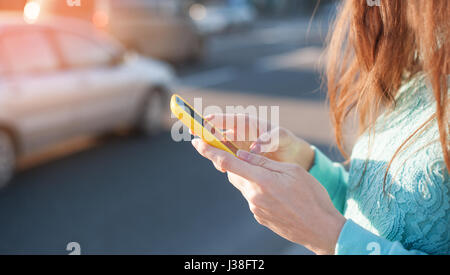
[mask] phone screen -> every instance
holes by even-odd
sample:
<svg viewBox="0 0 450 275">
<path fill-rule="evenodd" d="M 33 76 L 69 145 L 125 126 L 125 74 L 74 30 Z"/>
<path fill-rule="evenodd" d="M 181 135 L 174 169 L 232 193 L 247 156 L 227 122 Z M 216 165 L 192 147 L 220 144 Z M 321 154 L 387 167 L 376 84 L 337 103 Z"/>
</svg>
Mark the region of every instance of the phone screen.
<svg viewBox="0 0 450 275">
<path fill-rule="evenodd" d="M 182 100 L 178 97 L 176 97 L 177 104 L 183 108 L 192 117 L 199 123 L 219 140 L 235 154 L 237 154 L 238 148 L 231 142 L 226 140 L 225 136 L 219 131 L 210 123 L 209 122 L 204 120 L 202 116 L 200 115 L 193 109 Z"/>
</svg>

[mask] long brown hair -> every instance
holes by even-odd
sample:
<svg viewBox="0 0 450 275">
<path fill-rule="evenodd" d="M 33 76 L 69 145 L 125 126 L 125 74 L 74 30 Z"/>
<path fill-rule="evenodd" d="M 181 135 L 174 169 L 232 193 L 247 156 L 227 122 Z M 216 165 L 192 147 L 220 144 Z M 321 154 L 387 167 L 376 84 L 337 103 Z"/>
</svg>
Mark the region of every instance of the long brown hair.
<svg viewBox="0 0 450 275">
<path fill-rule="evenodd" d="M 334 26 L 331 30 L 327 54 L 326 74 L 331 117 L 338 146 L 342 153 L 347 157 L 344 146 L 343 127 L 350 114 L 357 113 L 360 134 L 371 128 L 382 111 L 395 106 L 395 97 L 403 81 L 409 80 L 420 72 L 426 75 L 431 84 L 436 104 L 436 113 L 427 123 L 437 120 L 445 163 L 448 171 L 450 171 L 449 146 L 448 88 L 449 60 L 449 28 L 450 0 L 379 0 L 380 5 L 369 5 L 369 1 L 361 0 L 346 0 L 341 3 L 339 13 Z M 424 124 L 407 139 L 394 154 L 385 174 L 385 180 L 392 161 L 396 156 L 426 124 Z"/>
</svg>

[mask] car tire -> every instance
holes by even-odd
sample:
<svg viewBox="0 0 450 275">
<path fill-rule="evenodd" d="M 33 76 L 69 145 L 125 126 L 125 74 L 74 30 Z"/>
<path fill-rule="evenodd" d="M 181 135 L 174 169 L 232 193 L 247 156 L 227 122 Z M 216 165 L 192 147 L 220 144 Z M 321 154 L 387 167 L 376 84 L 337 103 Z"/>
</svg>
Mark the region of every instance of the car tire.
<svg viewBox="0 0 450 275">
<path fill-rule="evenodd" d="M 153 136 L 161 132 L 163 128 L 164 124 L 164 120 L 167 116 L 167 108 L 166 104 L 167 100 L 167 94 L 161 89 L 152 89 L 147 96 L 143 108 L 140 118 L 139 127 L 142 133 L 148 136 Z"/>
<path fill-rule="evenodd" d="M 9 182 L 13 176 L 15 168 L 16 156 L 15 148 L 14 143 L 11 137 L 7 132 L 0 130 L 0 189 L 6 186 Z"/>
</svg>

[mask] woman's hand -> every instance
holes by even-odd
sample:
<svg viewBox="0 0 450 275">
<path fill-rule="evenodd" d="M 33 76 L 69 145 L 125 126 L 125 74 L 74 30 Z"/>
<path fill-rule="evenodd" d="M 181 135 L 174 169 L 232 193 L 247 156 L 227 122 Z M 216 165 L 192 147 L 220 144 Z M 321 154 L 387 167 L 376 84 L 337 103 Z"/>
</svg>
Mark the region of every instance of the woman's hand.
<svg viewBox="0 0 450 275">
<path fill-rule="evenodd" d="M 314 151 L 308 143 L 297 137 L 287 129 L 279 127 L 273 127 L 267 121 L 259 119 L 243 114 L 215 114 L 204 117 L 211 122 L 217 128 L 225 130 L 226 137 L 236 145 L 240 149 L 265 156 L 273 160 L 281 162 L 297 164 L 307 170 L 311 169 L 314 159 Z M 245 128 L 238 130 L 239 121 L 245 122 Z M 227 128 L 227 123 L 233 122 L 233 129 Z M 268 142 L 275 140 L 277 142 Z"/>
<path fill-rule="evenodd" d="M 228 172 L 229 181 L 239 189 L 248 202 L 250 209 L 258 222 L 283 237 L 293 242 L 303 245 L 318 254 L 333 254 L 338 237 L 346 219 L 336 210 L 331 201 L 326 190 L 304 169 L 298 165 L 273 161 L 265 157 L 240 150 L 237 158 L 226 152 L 211 146 L 199 139 L 194 139 L 192 143 L 199 153 L 213 162 L 217 169 Z"/>
</svg>

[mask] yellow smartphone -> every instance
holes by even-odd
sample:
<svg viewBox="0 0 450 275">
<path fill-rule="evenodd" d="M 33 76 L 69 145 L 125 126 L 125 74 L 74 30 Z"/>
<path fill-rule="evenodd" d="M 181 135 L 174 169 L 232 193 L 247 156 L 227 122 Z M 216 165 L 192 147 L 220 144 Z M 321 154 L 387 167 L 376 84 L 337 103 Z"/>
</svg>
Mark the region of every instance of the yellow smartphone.
<svg viewBox="0 0 450 275">
<path fill-rule="evenodd" d="M 210 145 L 236 156 L 238 149 L 232 142 L 227 140 L 220 130 L 216 129 L 213 124 L 206 120 L 188 103 L 178 95 L 174 94 L 171 98 L 170 105 L 171 110 L 174 115 L 186 126 L 196 135 L 197 135 Z"/>
</svg>

